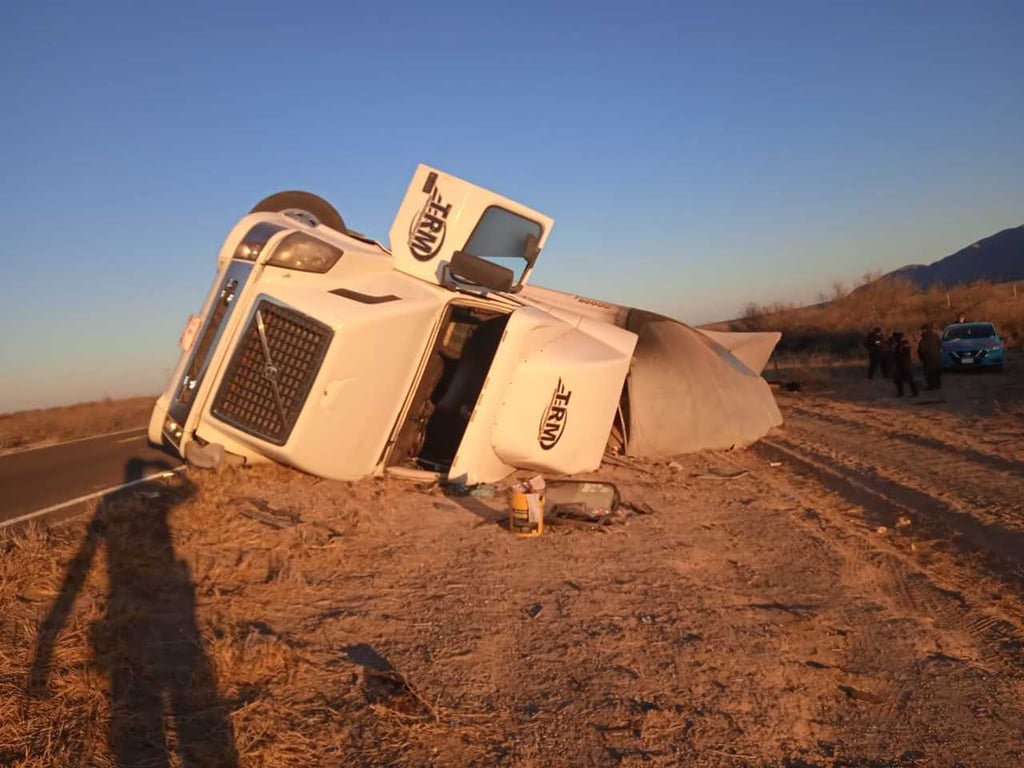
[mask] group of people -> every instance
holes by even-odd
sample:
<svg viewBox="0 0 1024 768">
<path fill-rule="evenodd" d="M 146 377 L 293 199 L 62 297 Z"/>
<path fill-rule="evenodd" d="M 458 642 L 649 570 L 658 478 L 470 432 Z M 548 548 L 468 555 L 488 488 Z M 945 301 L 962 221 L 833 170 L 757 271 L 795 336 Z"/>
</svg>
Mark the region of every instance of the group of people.
<svg viewBox="0 0 1024 768">
<path fill-rule="evenodd" d="M 901 331 L 894 331 L 886 337 L 881 328 L 876 327 L 869 333 L 864 342 L 868 355 L 868 378 L 873 379 L 877 370 L 885 378 L 891 378 L 894 383 L 897 396 L 903 396 L 905 387 L 909 386 L 912 397 L 920 393 L 913 369 L 913 349 L 910 341 Z M 933 324 L 927 323 L 921 326 L 916 351 L 923 370 L 925 389 L 930 390 L 940 389 L 942 367 L 940 338 Z"/>
</svg>

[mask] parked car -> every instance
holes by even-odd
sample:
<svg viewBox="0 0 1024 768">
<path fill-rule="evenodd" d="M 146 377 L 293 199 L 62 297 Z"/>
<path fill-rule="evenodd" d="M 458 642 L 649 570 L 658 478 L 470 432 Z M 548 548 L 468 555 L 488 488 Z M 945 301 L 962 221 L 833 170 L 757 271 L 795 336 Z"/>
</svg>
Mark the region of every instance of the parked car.
<svg viewBox="0 0 1024 768">
<path fill-rule="evenodd" d="M 963 322 L 946 326 L 941 337 L 943 367 L 947 370 L 960 369 L 978 369 L 983 368 L 998 371 L 1002 370 L 1004 359 L 1004 344 L 992 322 Z"/>
</svg>

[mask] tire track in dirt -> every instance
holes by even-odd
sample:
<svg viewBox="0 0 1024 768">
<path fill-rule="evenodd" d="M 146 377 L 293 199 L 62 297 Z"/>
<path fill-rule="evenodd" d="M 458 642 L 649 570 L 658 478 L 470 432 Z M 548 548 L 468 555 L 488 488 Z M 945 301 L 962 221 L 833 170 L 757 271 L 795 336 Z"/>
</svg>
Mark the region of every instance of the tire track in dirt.
<svg viewBox="0 0 1024 768">
<path fill-rule="evenodd" d="M 852 549 L 854 560 L 864 559 L 883 571 L 882 579 L 894 587 L 887 595 L 896 613 L 929 618 L 939 628 L 963 632 L 971 637 L 984 649 L 983 659 L 1018 677 L 1024 667 L 1024 629 L 1019 622 L 1004 616 L 997 616 L 974 607 L 985 600 L 980 596 L 972 600 L 961 591 L 944 586 L 936 577 L 893 551 L 887 551 L 868 545 L 854 545 Z M 827 455 L 777 437 L 759 444 L 756 451 L 770 460 L 787 462 L 813 482 L 856 504 L 868 522 L 890 525 L 906 512 L 921 514 L 921 506 L 908 505 L 892 481 L 872 475 L 859 467 L 843 466 Z M 961 514 L 933 499 L 925 510 L 929 520 L 940 518 L 969 529 L 980 522 L 960 520 Z M 1022 552 L 1016 539 L 998 542 L 1001 548 L 1019 558 Z M 1007 574 L 998 568 L 1002 563 L 1000 557 L 995 564 L 996 575 L 1020 578 L 1016 573 Z M 908 497 L 917 501 L 916 493 Z"/>
<path fill-rule="evenodd" d="M 965 746 L 974 741 L 988 745 L 965 764 L 1000 765 L 1017 764 L 1024 741 L 1024 714 L 1020 706 L 1020 693 L 1024 688 L 1024 631 L 1020 623 L 989 608 L 984 595 L 949 587 L 950 577 L 956 585 L 972 585 L 971 574 L 943 569 L 948 560 L 933 568 L 919 564 L 894 541 L 873 531 L 880 518 L 896 518 L 904 507 L 887 497 L 888 486 L 879 488 L 821 453 L 814 454 L 777 436 L 758 444 L 742 463 L 754 471 L 764 467 L 764 460 L 782 462 L 797 471 L 755 472 L 755 482 L 764 482 L 782 505 L 789 500 L 805 513 L 792 515 L 794 522 L 826 541 L 845 562 L 839 567 L 837 595 L 847 595 L 831 608 L 844 629 L 845 661 L 833 669 L 836 685 L 850 699 L 863 698 L 866 703 L 835 703 L 837 740 L 849 747 L 874 745 L 874 754 L 899 755 L 925 731 L 945 731 L 945 738 Z M 952 717 L 938 724 L 936 716 L 959 710 L 962 721 Z"/>
<path fill-rule="evenodd" d="M 815 403 L 815 408 L 795 404 L 787 409 L 789 416 L 797 416 L 796 423 L 803 426 L 822 422 L 856 431 L 859 435 L 867 432 L 887 441 L 895 440 L 948 454 L 955 454 L 957 458 L 985 468 L 1006 473 L 1012 480 L 1024 476 L 1024 461 L 1004 455 L 1013 452 L 1013 447 L 1009 444 L 1003 446 L 999 455 L 985 449 L 992 444 L 974 442 L 977 436 L 973 429 L 956 435 L 962 440 L 956 444 L 941 439 L 949 434 L 939 429 L 940 436 L 932 436 L 916 431 L 906 431 L 910 424 L 900 423 L 901 430 L 879 425 L 879 419 L 893 416 L 861 408 L 862 420 L 851 418 L 822 403 Z M 919 421 L 913 421 L 915 427 L 921 426 Z M 892 424 L 894 419 L 888 418 L 887 424 Z M 793 420 L 788 418 L 787 424 Z"/>
<path fill-rule="evenodd" d="M 785 433 L 775 440 L 810 457 L 815 465 L 844 477 L 850 485 L 882 497 L 887 503 L 873 506 L 887 512 L 879 522 L 892 526 L 901 514 L 908 516 L 916 525 L 945 536 L 954 535 L 956 548 L 982 555 L 997 574 L 1024 583 L 1024 520 L 1020 500 L 1024 499 L 1024 481 L 1015 472 L 974 461 L 971 456 L 921 443 L 914 436 L 901 435 L 899 442 L 887 438 L 872 440 L 863 429 L 841 424 L 832 419 L 804 415 L 789 422 Z"/>
</svg>

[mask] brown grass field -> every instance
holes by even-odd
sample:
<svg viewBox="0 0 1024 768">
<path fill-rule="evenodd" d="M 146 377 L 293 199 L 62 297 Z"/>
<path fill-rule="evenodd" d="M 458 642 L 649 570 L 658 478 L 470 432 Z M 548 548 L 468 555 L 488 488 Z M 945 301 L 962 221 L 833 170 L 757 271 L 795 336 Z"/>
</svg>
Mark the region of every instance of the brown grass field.
<svg viewBox="0 0 1024 768">
<path fill-rule="evenodd" d="M 82 403 L 73 405 L 0 414 L 0 452 L 111 432 L 119 430 L 147 426 L 156 396 Z"/>
<path fill-rule="evenodd" d="M 503 498 L 446 497 L 437 489 L 391 479 L 332 483 L 274 466 L 187 474 L 108 497 L 78 521 L 0 535 L 0 766 L 51 766 L 657 766 L 823 768 L 1005 768 L 1024 765 L 1024 363 L 1015 357 L 1002 375 L 947 375 L 941 395 L 896 399 L 888 381 L 867 381 L 860 366 L 805 361 L 785 373 L 809 383 L 802 392 L 778 394 L 787 423 L 750 449 L 677 457 L 673 462 L 610 462 L 595 474 L 655 510 L 621 525 L 595 528 L 553 526 L 537 539 L 516 539 L 505 530 Z"/>
<path fill-rule="evenodd" d="M 829 295 L 822 294 L 818 305 L 804 307 L 782 304 L 764 305 L 750 304 L 744 307 L 742 318 L 710 326 L 723 330 L 779 330 L 784 334 L 777 353 L 782 356 L 812 354 L 847 357 L 863 353 L 861 342 L 871 329 L 878 326 L 887 331 L 902 331 L 914 340 L 922 323 L 933 323 L 939 331 L 962 312 L 971 320 L 994 322 L 1010 349 L 1024 350 L 1024 284 L 979 282 L 947 289 L 935 288 L 922 292 L 902 279 L 873 280 L 869 274 L 861 287 L 851 291 L 838 282 Z"/>
</svg>

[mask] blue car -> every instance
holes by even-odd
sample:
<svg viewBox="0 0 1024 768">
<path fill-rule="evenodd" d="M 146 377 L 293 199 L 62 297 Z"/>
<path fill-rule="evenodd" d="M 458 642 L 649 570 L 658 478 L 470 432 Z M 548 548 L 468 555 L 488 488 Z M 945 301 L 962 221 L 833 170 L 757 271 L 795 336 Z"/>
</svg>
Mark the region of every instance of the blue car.
<svg viewBox="0 0 1024 768">
<path fill-rule="evenodd" d="M 987 369 L 997 371 L 1002 371 L 1004 359 L 1004 344 L 993 324 L 989 322 L 964 322 L 946 326 L 941 337 L 942 362 L 944 370 L 965 369 Z"/>
</svg>

